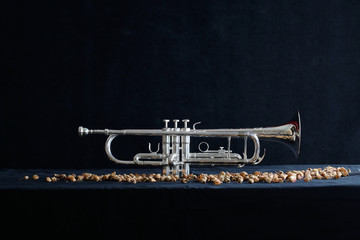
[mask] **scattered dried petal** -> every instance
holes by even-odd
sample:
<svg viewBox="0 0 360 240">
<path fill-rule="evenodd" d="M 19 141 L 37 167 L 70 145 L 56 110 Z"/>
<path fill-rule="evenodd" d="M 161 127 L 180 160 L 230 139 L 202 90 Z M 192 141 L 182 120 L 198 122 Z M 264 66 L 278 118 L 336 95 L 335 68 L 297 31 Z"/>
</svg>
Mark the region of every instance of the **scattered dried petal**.
<svg viewBox="0 0 360 240">
<path fill-rule="evenodd" d="M 27 175 L 23 177 L 18 180 L 28 180 L 29 179 L 29 175 L 28 177 Z"/>
<path fill-rule="evenodd" d="M 39 176 L 35 174 L 32 176 L 32 180 L 38 180 L 39 178 Z"/>
<path fill-rule="evenodd" d="M 223 183 L 222 181 L 221 181 L 217 178 L 215 178 L 213 182 L 215 186 L 216 185 L 219 185 Z"/>
</svg>

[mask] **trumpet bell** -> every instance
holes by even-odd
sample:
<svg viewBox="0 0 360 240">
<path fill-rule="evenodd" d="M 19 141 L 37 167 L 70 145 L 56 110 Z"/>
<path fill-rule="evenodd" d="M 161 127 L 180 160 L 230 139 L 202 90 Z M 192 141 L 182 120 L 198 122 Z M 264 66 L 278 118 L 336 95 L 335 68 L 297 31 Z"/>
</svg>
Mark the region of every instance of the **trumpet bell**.
<svg viewBox="0 0 360 240">
<path fill-rule="evenodd" d="M 296 158 L 298 158 L 300 153 L 301 139 L 301 123 L 300 114 L 298 110 L 297 114 L 295 114 L 291 122 L 296 126 L 294 130 L 295 132 L 295 140 L 292 144 L 291 149 L 295 155 Z"/>
<path fill-rule="evenodd" d="M 277 127 L 272 127 L 278 129 L 276 128 L 282 129 L 281 134 L 275 134 L 275 135 L 262 138 L 264 140 L 272 141 L 281 143 L 282 144 L 289 148 L 294 154 L 297 160 L 297 157 L 298 159 L 300 153 L 301 139 L 301 120 L 299 111 L 297 111 L 297 113 L 286 123 Z"/>
</svg>

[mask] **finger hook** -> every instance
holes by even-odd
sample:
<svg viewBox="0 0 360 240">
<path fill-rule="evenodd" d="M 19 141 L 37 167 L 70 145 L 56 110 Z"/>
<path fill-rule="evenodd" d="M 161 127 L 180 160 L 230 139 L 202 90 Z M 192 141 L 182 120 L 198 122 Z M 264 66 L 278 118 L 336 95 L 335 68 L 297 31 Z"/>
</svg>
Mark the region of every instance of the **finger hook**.
<svg viewBox="0 0 360 240">
<path fill-rule="evenodd" d="M 151 147 L 151 143 L 149 141 L 149 145 L 148 148 L 150 153 L 158 153 L 160 149 L 160 143 L 158 143 L 157 150 L 156 151 L 152 151 Z"/>
</svg>

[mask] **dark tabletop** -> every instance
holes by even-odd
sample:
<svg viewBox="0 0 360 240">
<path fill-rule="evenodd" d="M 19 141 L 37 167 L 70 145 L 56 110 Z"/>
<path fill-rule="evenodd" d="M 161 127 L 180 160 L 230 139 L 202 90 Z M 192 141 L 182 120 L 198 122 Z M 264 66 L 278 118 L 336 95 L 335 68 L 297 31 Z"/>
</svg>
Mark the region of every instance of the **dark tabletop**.
<svg viewBox="0 0 360 240">
<path fill-rule="evenodd" d="M 336 167 L 341 166 L 351 170 L 350 176 L 337 179 L 305 181 L 299 180 L 294 183 L 257 183 L 251 184 L 244 182 L 240 184 L 235 182 L 221 184 L 190 182 L 186 183 L 176 182 L 142 182 L 134 184 L 125 182 L 112 182 L 108 181 L 98 182 L 87 181 L 81 182 L 46 182 L 45 177 L 55 173 L 78 174 L 88 172 L 100 175 L 115 171 L 119 174 L 130 173 L 161 173 L 159 168 L 105 169 L 0 169 L 0 196 L 2 217 L 7 220 L 2 229 L 14 235 L 25 233 L 28 237 L 33 235 L 49 237 L 58 236 L 81 236 L 86 233 L 98 237 L 104 238 L 116 235 L 120 237 L 130 236 L 134 239 L 147 239 L 151 236 L 162 236 L 165 232 L 174 239 L 206 239 L 215 236 L 241 236 L 245 239 L 275 237 L 298 239 L 352 238 L 356 240 L 360 235 L 357 218 L 360 214 L 360 165 L 330 165 Z M 192 168 L 193 174 L 245 171 L 250 174 L 256 171 L 269 172 L 295 170 L 305 170 L 309 168 L 323 168 L 328 165 L 258 165 L 241 168 L 223 167 Z M 39 180 L 18 180 L 26 175 L 31 177 L 34 173 L 40 176 Z"/>
</svg>

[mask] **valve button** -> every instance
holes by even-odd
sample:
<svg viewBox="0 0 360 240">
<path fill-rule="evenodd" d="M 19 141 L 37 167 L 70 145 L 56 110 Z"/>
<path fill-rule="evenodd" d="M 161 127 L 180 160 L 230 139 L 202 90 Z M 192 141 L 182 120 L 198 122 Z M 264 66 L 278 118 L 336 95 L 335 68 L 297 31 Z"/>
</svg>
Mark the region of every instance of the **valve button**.
<svg viewBox="0 0 360 240">
<path fill-rule="evenodd" d="M 165 124 L 165 128 L 168 128 L 168 124 L 170 120 L 166 119 L 163 120 L 163 121 Z"/>
<path fill-rule="evenodd" d="M 187 123 L 191 120 L 187 119 L 183 119 L 182 122 L 184 123 L 184 127 L 186 130 L 187 126 Z"/>
<path fill-rule="evenodd" d="M 175 119 L 173 120 L 174 124 L 174 128 L 178 128 L 178 124 L 179 120 L 177 119 Z"/>
</svg>

